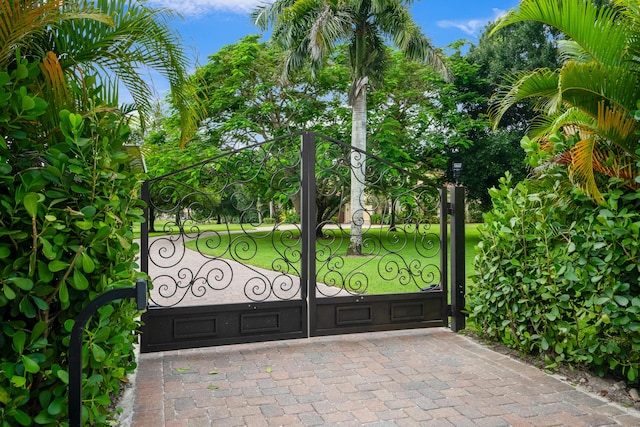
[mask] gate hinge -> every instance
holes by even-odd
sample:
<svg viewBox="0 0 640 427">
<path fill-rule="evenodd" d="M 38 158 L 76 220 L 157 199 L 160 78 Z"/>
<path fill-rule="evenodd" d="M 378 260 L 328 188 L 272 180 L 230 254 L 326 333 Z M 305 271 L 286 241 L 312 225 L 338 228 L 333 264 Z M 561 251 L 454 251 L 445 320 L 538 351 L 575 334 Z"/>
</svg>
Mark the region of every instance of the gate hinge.
<svg viewBox="0 0 640 427">
<path fill-rule="evenodd" d="M 452 305 L 450 304 L 448 305 L 447 306 L 447 316 L 453 316 L 453 312 Z"/>
<path fill-rule="evenodd" d="M 447 214 L 452 215 L 453 215 L 453 204 L 451 202 L 447 202 L 446 205 Z"/>
</svg>

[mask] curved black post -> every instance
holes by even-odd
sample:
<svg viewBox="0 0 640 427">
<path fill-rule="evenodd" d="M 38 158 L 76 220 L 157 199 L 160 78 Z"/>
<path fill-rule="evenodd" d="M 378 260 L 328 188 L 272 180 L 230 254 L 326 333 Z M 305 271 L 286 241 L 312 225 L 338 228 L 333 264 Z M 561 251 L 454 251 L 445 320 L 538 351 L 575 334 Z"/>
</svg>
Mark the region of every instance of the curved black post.
<svg viewBox="0 0 640 427">
<path fill-rule="evenodd" d="M 82 337 L 86 324 L 91 316 L 102 306 L 117 299 L 130 298 L 136 298 L 138 311 L 146 309 L 147 303 L 147 282 L 143 279 L 138 279 L 135 287 L 115 289 L 106 292 L 90 302 L 80 313 L 76 319 L 71 333 L 68 356 L 69 384 L 69 427 L 81 427 L 82 391 Z"/>
</svg>

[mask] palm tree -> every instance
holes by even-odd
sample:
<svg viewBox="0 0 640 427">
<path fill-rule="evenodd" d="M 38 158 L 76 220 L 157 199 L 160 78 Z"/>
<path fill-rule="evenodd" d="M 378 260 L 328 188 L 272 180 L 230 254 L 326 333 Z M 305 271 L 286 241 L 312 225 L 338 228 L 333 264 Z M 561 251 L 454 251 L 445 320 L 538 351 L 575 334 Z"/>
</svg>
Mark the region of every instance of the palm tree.
<svg viewBox="0 0 640 427">
<path fill-rule="evenodd" d="M 631 113 L 640 97 L 639 62 L 639 5 L 637 0 L 614 0 L 615 7 L 598 7 L 592 1 L 578 0 L 523 0 L 517 10 L 512 11 L 497 23 L 493 31 L 519 21 L 537 21 L 553 27 L 564 33 L 567 38 L 557 44 L 563 63 L 558 70 L 540 69 L 514 76 L 512 86 L 496 94 L 489 112 L 495 126 L 510 107 L 526 98 L 535 99 L 537 110 L 542 114 L 541 119 L 531 131 L 533 137 L 538 140 L 549 150 L 553 150 L 552 135 L 560 133 L 574 143 L 569 147 L 560 147 L 556 160 L 568 163 L 571 179 L 596 201 L 603 201 L 596 182 L 596 172 L 621 179 L 629 187 L 637 189 L 639 184 L 633 180 L 638 175 L 637 160 L 638 138 L 636 132 L 640 130 L 640 126 Z"/>
<path fill-rule="evenodd" d="M 200 115 L 198 104 L 194 101 L 187 76 L 187 58 L 181 48 L 177 37 L 165 23 L 171 12 L 165 9 L 149 9 L 139 0 L 88 0 L 72 1 L 66 0 L 37 2 L 29 0 L 0 0 L 0 66 L 7 68 L 15 59 L 17 49 L 23 57 L 40 59 L 44 80 L 44 95 L 47 101 L 58 109 L 72 107 L 83 109 L 82 90 L 77 93 L 68 90 L 70 84 L 85 90 L 87 84 L 99 89 L 102 100 L 111 105 L 117 105 L 119 82 L 129 90 L 142 125 L 146 124 L 153 111 L 152 89 L 140 70 L 144 68 L 155 70 L 168 79 L 175 105 L 181 116 L 182 142 L 195 132 Z"/>
<path fill-rule="evenodd" d="M 412 0 L 276 0 L 271 4 L 265 4 L 257 8 L 253 15 L 256 24 L 264 30 L 273 27 L 272 37 L 286 52 L 284 72 L 285 76 L 309 63 L 313 73 L 323 66 L 339 45 L 347 43 L 350 57 L 351 83 L 349 99 L 352 109 L 352 124 L 351 145 L 355 148 L 351 154 L 352 169 L 351 180 L 351 234 L 348 254 L 361 254 L 364 195 L 367 112 L 366 94 L 368 85 L 380 85 L 386 66 L 387 54 L 385 41 L 389 40 L 410 59 L 427 61 L 444 75 L 448 75 L 442 54 L 434 48 L 413 20 L 408 9 Z"/>
</svg>

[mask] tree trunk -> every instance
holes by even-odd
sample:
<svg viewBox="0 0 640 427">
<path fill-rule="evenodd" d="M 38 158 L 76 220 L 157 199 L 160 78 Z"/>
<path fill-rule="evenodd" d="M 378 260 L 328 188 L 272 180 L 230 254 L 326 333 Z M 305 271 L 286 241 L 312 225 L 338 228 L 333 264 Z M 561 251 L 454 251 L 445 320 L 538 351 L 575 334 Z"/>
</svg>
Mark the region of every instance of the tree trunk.
<svg viewBox="0 0 640 427">
<path fill-rule="evenodd" d="M 351 195 L 350 199 L 351 213 L 351 221 L 350 240 L 347 252 L 348 255 L 362 255 L 362 228 L 364 215 L 364 200 L 366 157 L 364 153 L 366 150 L 366 130 L 367 120 L 366 99 L 367 77 L 355 81 L 353 85 L 356 85 L 352 102 L 352 146 L 363 151 L 352 150 L 351 155 Z"/>
<path fill-rule="evenodd" d="M 298 214 L 300 218 L 302 217 L 301 198 L 301 193 L 299 189 L 296 193 L 292 194 L 289 198 L 294 208 L 294 211 Z"/>
<path fill-rule="evenodd" d="M 149 221 L 148 232 L 155 232 L 155 221 L 156 217 L 155 212 L 153 205 L 149 204 Z"/>
<path fill-rule="evenodd" d="M 396 213 L 395 209 L 396 205 L 395 200 L 392 196 L 391 205 L 391 212 L 390 223 L 389 232 L 393 232 L 397 231 L 396 226 Z"/>
</svg>

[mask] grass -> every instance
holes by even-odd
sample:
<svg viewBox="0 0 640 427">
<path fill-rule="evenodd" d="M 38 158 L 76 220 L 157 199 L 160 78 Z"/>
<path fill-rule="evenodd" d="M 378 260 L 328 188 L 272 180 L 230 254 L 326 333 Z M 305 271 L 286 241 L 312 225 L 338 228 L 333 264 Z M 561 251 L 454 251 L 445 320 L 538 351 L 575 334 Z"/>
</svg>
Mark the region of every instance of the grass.
<svg viewBox="0 0 640 427">
<path fill-rule="evenodd" d="M 348 289 L 369 294 L 380 294 L 414 292 L 439 282 L 439 247 L 431 248 L 422 238 L 422 232 L 427 231 L 435 242 L 439 237 L 438 225 L 416 234 L 414 228 L 406 228 L 394 233 L 388 232 L 388 227 L 370 230 L 363 238 L 363 256 L 345 256 L 349 239 L 348 230 L 325 230 L 326 238 L 316 240 L 316 276 L 318 281 L 339 286 L 344 283 Z M 187 243 L 187 247 L 214 256 L 236 260 L 253 266 L 279 271 L 298 276 L 300 265 L 300 243 L 298 230 L 277 230 L 273 232 L 257 231 L 248 233 L 211 233 L 207 236 Z M 466 225 L 465 236 L 466 259 L 465 264 L 467 277 L 473 274 L 473 260 L 479 235 L 476 224 Z"/>
<path fill-rule="evenodd" d="M 476 253 L 476 247 L 480 240 L 480 233 L 478 229 L 479 224 L 465 224 L 465 264 L 466 280 L 468 285 L 472 280 L 470 276 L 475 274 L 474 264 L 474 260 Z"/>
<path fill-rule="evenodd" d="M 256 228 L 249 224 L 219 224 L 209 223 L 211 224 L 187 222 L 184 225 L 188 231 L 191 224 L 197 226 L 198 230 L 202 232 L 213 231 L 222 231 L 226 233 L 227 229 L 231 231 L 248 230 L 253 230 Z M 156 220 L 154 225 L 156 230 L 162 230 L 160 231 L 150 232 L 149 237 L 180 234 L 180 230 L 175 223 L 175 221 L 161 220 Z M 133 229 L 134 233 L 134 238 L 140 238 L 140 224 L 136 224 Z"/>
</svg>

